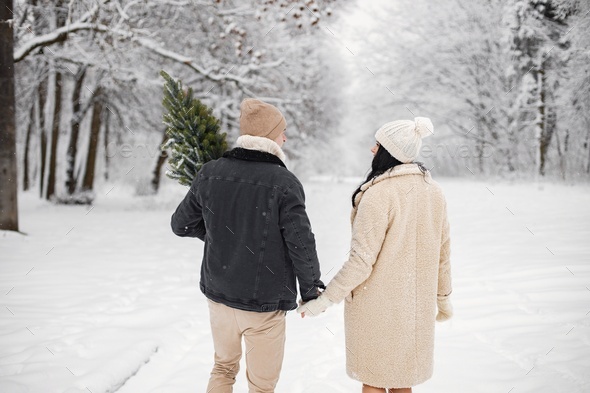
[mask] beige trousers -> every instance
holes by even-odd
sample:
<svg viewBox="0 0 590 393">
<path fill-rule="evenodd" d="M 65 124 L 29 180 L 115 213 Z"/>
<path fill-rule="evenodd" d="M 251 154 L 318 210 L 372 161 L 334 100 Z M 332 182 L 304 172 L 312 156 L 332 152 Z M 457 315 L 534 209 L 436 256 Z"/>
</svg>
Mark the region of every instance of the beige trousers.
<svg viewBox="0 0 590 393">
<path fill-rule="evenodd" d="M 279 378 L 283 360 L 285 339 L 285 311 L 267 312 L 253 312 L 236 309 L 209 300 L 210 321 L 215 353 L 214 358 L 215 362 L 206 393 L 231 393 L 239 370 L 239 364 L 242 354 L 242 337 L 244 338 L 246 355 L 246 374 L 250 393 L 273 393 Z"/>
</svg>

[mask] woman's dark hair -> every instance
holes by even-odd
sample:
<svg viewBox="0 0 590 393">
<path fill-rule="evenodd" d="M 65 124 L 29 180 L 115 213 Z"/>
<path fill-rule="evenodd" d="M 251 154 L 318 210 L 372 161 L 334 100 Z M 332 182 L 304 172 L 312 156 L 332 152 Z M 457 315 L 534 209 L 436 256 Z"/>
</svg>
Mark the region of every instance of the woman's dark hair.
<svg viewBox="0 0 590 393">
<path fill-rule="evenodd" d="M 352 195 L 352 206 L 355 207 L 355 198 L 360 191 L 361 193 L 361 186 L 367 182 L 368 182 L 380 175 L 384 173 L 388 170 L 398 165 L 402 165 L 403 163 L 394 157 L 380 144 L 377 151 L 372 161 L 371 171 L 369 173 L 365 181 L 356 189 Z M 419 162 L 415 162 L 423 173 L 425 173 L 429 170 Z"/>
</svg>

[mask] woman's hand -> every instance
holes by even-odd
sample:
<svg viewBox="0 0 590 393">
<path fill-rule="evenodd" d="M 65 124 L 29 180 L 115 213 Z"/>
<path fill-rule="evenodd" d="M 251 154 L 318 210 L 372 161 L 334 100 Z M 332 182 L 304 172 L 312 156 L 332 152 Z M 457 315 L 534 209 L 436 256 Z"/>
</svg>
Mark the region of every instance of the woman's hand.
<svg viewBox="0 0 590 393">
<path fill-rule="evenodd" d="M 297 312 L 301 314 L 302 318 L 308 315 L 311 317 L 317 316 L 325 311 L 329 307 L 334 303 L 325 296 L 319 296 L 319 297 L 310 301 L 303 303 L 297 308 Z"/>
<path fill-rule="evenodd" d="M 438 312 L 436 317 L 436 321 L 443 322 L 449 319 L 453 316 L 453 308 L 449 296 L 437 296 L 437 302 Z"/>
</svg>

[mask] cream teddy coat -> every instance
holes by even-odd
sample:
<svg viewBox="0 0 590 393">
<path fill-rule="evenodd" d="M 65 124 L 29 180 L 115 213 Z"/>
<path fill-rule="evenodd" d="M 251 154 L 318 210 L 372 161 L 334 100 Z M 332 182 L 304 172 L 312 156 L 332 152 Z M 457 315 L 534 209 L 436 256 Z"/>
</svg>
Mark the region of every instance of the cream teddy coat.
<svg viewBox="0 0 590 393">
<path fill-rule="evenodd" d="M 399 165 L 361 186 L 351 215 L 352 237 L 349 259 L 331 281 L 322 295 L 336 303 L 345 299 L 345 325 L 347 372 L 350 377 L 370 386 L 381 388 L 399 388 L 415 386 L 429 379 L 433 372 L 434 331 L 437 295 L 446 297 L 451 293 L 450 242 L 445 198 L 439 185 L 428 174 L 423 174 L 415 163 Z"/>
</svg>

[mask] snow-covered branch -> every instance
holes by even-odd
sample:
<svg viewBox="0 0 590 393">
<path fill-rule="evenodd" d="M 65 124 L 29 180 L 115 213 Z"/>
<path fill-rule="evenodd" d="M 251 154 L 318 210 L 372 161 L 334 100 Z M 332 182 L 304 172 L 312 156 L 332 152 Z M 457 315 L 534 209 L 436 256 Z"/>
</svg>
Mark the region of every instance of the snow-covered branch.
<svg viewBox="0 0 590 393">
<path fill-rule="evenodd" d="M 236 82 L 239 84 L 251 84 L 250 80 L 228 73 L 224 74 L 217 74 L 198 65 L 194 59 L 166 49 L 154 42 L 154 41 L 144 37 L 136 37 L 131 40 L 161 56 L 183 64 L 189 67 L 206 78 L 214 81 L 231 80 Z"/>
<path fill-rule="evenodd" d="M 252 14 L 255 12 L 254 11 L 251 7 L 245 6 L 236 8 L 232 9 L 222 10 L 217 11 L 217 14 L 222 16 L 235 15 L 243 15 Z"/>
<path fill-rule="evenodd" d="M 112 28 L 102 24 L 91 23 L 78 21 L 74 23 L 55 30 L 55 31 L 34 38 L 24 44 L 15 51 L 14 58 L 15 63 L 22 60 L 35 49 L 42 46 L 48 46 L 55 43 L 65 41 L 69 33 L 86 30 L 91 30 L 104 33 L 110 33 L 129 40 L 163 57 L 188 66 L 199 74 L 212 81 L 218 82 L 219 81 L 230 80 L 243 85 L 253 82 L 240 76 L 228 73 L 220 74 L 204 68 L 197 64 L 195 60 L 182 54 L 166 49 L 151 39 L 146 37 L 138 36 L 134 32 L 121 29 Z M 257 69 L 276 67 L 282 63 L 285 59 L 280 59 L 270 63 L 250 67 L 248 71 L 253 71 Z"/>
<path fill-rule="evenodd" d="M 52 44 L 65 41 L 68 34 L 76 31 L 93 29 L 94 24 L 85 22 L 75 22 L 75 23 L 59 28 L 52 32 L 34 38 L 28 41 L 15 50 L 14 55 L 14 62 L 16 63 L 22 60 L 35 49 L 39 47 L 52 45 Z"/>
<path fill-rule="evenodd" d="M 42 46 L 46 46 L 65 41 L 69 33 L 81 30 L 88 30 L 92 28 L 92 23 L 88 23 L 87 21 L 91 20 L 98 12 L 100 4 L 96 3 L 91 9 L 82 15 L 78 21 L 59 28 L 52 32 L 39 36 L 33 38 L 22 45 L 17 49 L 15 49 L 14 56 L 14 62 L 16 63 L 22 60 L 35 49 Z"/>
</svg>

